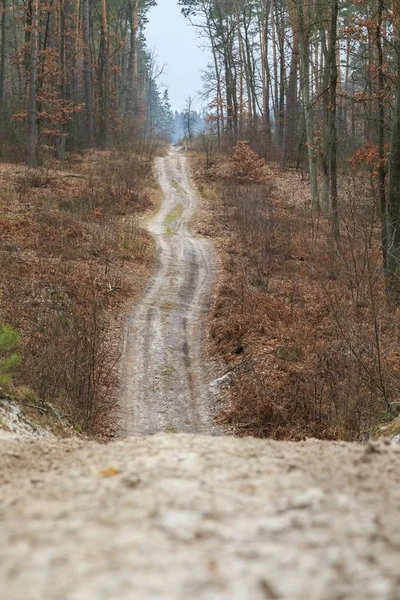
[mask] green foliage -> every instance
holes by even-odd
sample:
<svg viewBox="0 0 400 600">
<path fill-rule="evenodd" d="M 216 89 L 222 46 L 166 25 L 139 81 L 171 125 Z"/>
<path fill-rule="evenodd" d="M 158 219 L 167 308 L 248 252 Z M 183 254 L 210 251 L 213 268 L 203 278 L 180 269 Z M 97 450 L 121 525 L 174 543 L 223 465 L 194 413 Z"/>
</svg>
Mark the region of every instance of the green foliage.
<svg viewBox="0 0 400 600">
<path fill-rule="evenodd" d="M 384 422 L 390 422 L 396 419 L 400 416 L 400 403 L 398 402 L 389 402 L 388 407 L 384 417 Z"/>
<path fill-rule="evenodd" d="M 176 233 L 172 226 L 176 221 L 182 217 L 184 211 L 184 207 L 182 203 L 179 203 L 172 209 L 164 219 L 164 223 L 165 233 L 168 235 L 173 235 Z"/>
<path fill-rule="evenodd" d="M 21 362 L 21 355 L 15 352 L 20 344 L 20 337 L 17 331 L 9 325 L 4 324 L 0 324 L 0 385 L 6 384 L 10 381 L 12 374 Z"/>
</svg>

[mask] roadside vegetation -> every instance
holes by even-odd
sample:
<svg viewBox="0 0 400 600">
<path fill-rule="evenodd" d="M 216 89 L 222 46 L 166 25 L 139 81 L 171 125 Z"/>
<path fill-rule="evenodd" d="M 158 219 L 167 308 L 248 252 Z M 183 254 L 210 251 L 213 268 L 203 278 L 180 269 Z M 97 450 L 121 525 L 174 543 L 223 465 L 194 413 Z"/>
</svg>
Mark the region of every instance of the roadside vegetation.
<svg viewBox="0 0 400 600">
<path fill-rule="evenodd" d="M 16 352 L 20 344 L 20 337 L 17 331 L 8 325 L 0 324 L 0 385 L 6 385 L 11 379 L 12 375 L 16 368 L 20 364 L 21 356 Z"/>
<path fill-rule="evenodd" d="M 157 205 L 159 192 L 153 177 L 154 155 L 162 150 L 162 145 L 143 142 L 130 152 L 90 151 L 72 156 L 62 163 L 54 161 L 49 168 L 30 169 L 20 165 L 2 164 L 0 170 L 3 191 L 0 198 L 0 279 L 1 297 L 0 320 L 12 326 L 3 329 L 4 349 L 21 337 L 19 350 L 22 360 L 18 369 L 14 369 L 14 385 L 27 387 L 42 399 L 59 408 L 80 431 L 110 433 L 110 416 L 116 405 L 115 391 L 122 308 L 138 296 L 152 268 L 155 256 L 152 239 L 138 226 L 138 217 L 145 215 Z M 11 356 L 2 361 L 2 382 L 9 378 L 10 362 L 17 363 Z"/>
<path fill-rule="evenodd" d="M 211 167 L 206 152 L 192 153 L 192 171 L 205 205 L 197 224 L 199 232 L 216 240 L 220 258 L 220 267 L 210 323 L 210 339 L 212 350 L 217 357 L 224 360 L 232 376 L 225 407 L 219 419 L 234 426 L 236 433 L 296 440 L 309 436 L 325 439 L 363 440 L 382 421 L 388 422 L 396 417 L 400 387 L 399 349 L 400 329 L 397 310 L 387 304 L 380 241 L 380 228 L 374 217 L 377 208 L 365 173 L 349 172 L 340 177 L 342 235 L 335 246 L 331 243 L 329 218 L 311 212 L 311 199 L 308 181 L 300 171 L 283 171 L 274 163 L 265 164 L 246 142 L 240 142 L 231 156 L 214 153 Z M 205 142 L 199 139 L 200 150 Z"/>
</svg>

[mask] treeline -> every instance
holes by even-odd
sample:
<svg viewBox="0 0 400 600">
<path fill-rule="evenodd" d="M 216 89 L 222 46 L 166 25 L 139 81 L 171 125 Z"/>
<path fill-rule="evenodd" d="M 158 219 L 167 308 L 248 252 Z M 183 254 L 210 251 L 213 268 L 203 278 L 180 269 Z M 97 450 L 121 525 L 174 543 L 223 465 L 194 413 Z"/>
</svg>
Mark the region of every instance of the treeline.
<svg viewBox="0 0 400 600">
<path fill-rule="evenodd" d="M 208 42 L 212 58 L 204 78 L 204 96 L 208 101 L 210 116 L 219 137 L 229 133 L 236 137 L 257 138 L 263 154 L 279 158 L 283 166 L 297 164 L 306 150 L 305 142 L 321 155 L 323 151 L 324 123 L 337 104 L 337 127 L 346 155 L 350 155 L 365 143 L 379 144 L 379 99 L 383 96 L 387 110 L 386 125 L 390 122 L 389 118 L 394 96 L 395 70 L 395 46 L 392 2 L 384 0 L 368 0 L 364 2 L 351 2 L 347 0 L 204 0 L 179 0 L 183 12 Z"/>
<path fill-rule="evenodd" d="M 144 33 L 148 12 L 156 3 L 152 0 L 2 0 L 0 7 L 1 40 L 0 53 L 0 107 L 1 113 L 0 146 L 1 156 L 10 155 L 26 158 L 32 167 L 36 164 L 41 150 L 54 150 L 59 157 L 63 157 L 67 150 L 94 147 L 106 148 L 116 142 L 123 143 L 144 135 L 163 136 L 169 139 L 172 133 L 173 118 L 167 92 L 161 93 L 157 82 L 161 73 L 152 54 L 147 48 Z"/>
<path fill-rule="evenodd" d="M 249 139 L 257 152 L 265 157 L 279 161 L 283 169 L 289 166 L 306 167 L 309 172 L 313 210 L 329 214 L 331 221 L 332 238 L 339 240 L 341 223 L 338 184 L 338 169 L 351 166 L 355 169 L 362 167 L 369 172 L 381 223 L 381 240 L 388 295 L 396 304 L 400 303 L 400 59 L 399 4 L 397 0 L 369 0 L 354 2 L 339 0 L 179 0 L 183 13 L 199 30 L 208 43 L 212 58 L 205 76 L 204 97 L 208 100 L 210 129 L 216 137 L 220 148 L 231 148 L 238 139 Z"/>
</svg>

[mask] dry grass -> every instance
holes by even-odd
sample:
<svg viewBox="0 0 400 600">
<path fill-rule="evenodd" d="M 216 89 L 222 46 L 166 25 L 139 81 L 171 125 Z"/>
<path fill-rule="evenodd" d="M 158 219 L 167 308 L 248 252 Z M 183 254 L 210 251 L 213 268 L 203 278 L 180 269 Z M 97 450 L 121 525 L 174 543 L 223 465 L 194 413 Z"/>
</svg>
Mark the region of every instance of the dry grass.
<svg viewBox="0 0 400 600">
<path fill-rule="evenodd" d="M 152 176 L 153 155 L 128 152 L 109 153 L 91 152 L 75 156 L 62 166 L 56 163 L 47 169 L 30 170 L 13 165 L 0 165 L 2 192 L 0 199 L 0 321 L 10 323 L 21 332 L 23 340 L 23 362 L 16 379 L 16 384 L 28 386 L 43 399 L 58 407 L 76 424 L 84 430 L 104 432 L 108 428 L 111 412 L 115 406 L 116 364 L 119 352 L 120 316 L 125 304 L 138 296 L 154 263 L 153 241 L 137 226 L 137 218 L 153 209 L 158 200 L 158 191 Z"/>
<path fill-rule="evenodd" d="M 385 303 L 378 228 L 369 189 L 360 180 L 344 179 L 341 186 L 342 210 L 342 236 L 338 247 L 331 241 L 329 224 L 324 218 L 311 215 L 308 185 L 296 172 L 281 173 L 270 164 L 268 183 L 247 185 L 232 184 L 217 173 L 224 171 L 223 159 L 213 167 L 211 179 L 200 155 L 193 155 L 192 166 L 205 206 L 198 228 L 200 233 L 212 236 L 218 248 L 221 266 L 210 328 L 211 347 L 216 355 L 225 359 L 227 367 L 235 372 L 226 409 L 220 416 L 223 421 L 233 424 L 239 433 L 283 439 L 302 439 L 307 436 L 329 439 L 361 440 L 381 418 L 389 402 L 400 396 L 399 348 L 400 330 L 397 316 L 388 310 Z"/>
</svg>

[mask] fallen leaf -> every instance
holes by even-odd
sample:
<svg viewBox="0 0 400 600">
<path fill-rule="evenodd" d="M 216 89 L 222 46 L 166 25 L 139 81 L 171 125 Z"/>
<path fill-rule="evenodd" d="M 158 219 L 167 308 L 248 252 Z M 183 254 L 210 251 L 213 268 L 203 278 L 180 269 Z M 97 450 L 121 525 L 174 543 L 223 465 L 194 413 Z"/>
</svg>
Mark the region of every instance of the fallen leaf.
<svg viewBox="0 0 400 600">
<path fill-rule="evenodd" d="M 113 467 L 109 467 L 101 471 L 100 472 L 100 476 L 105 478 L 112 477 L 116 476 L 120 474 L 120 470 L 117 469 Z"/>
</svg>

